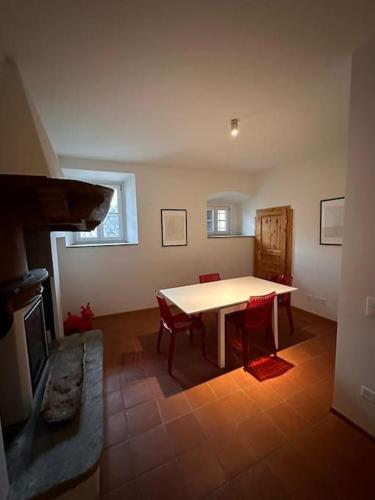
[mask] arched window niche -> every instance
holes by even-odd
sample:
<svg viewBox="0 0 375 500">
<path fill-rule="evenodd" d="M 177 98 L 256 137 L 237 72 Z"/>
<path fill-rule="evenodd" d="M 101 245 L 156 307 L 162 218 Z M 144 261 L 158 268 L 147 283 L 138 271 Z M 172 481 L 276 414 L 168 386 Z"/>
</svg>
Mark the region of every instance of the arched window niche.
<svg viewBox="0 0 375 500">
<path fill-rule="evenodd" d="M 214 193 L 208 197 L 207 204 L 206 222 L 207 228 L 207 234 L 209 238 L 226 237 L 241 237 L 254 235 L 254 223 L 252 215 L 252 197 L 247 194 L 235 191 L 229 191 L 227 192 L 220 192 Z"/>
</svg>

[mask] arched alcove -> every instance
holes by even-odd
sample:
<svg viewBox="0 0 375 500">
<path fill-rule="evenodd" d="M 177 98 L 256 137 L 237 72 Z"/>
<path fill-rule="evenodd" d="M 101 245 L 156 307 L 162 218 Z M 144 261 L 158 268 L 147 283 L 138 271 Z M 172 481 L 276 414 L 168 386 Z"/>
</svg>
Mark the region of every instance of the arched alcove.
<svg viewBox="0 0 375 500">
<path fill-rule="evenodd" d="M 207 200 L 207 232 L 209 237 L 228 236 L 252 236 L 254 233 L 254 222 L 251 217 L 252 197 L 248 194 L 236 191 L 227 191 L 223 192 L 217 192 L 210 195 Z M 227 225 L 223 221 L 227 218 Z"/>
</svg>

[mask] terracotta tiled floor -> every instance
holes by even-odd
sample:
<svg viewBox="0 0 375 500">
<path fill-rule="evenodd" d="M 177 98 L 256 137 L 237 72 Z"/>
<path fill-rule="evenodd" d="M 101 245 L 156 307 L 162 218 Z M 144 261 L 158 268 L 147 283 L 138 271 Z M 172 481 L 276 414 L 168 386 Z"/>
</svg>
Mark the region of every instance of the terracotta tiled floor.
<svg viewBox="0 0 375 500">
<path fill-rule="evenodd" d="M 179 334 L 176 348 L 174 378 L 168 376 L 166 359 L 167 337 L 163 341 L 161 355 L 156 354 L 155 344 L 158 325 L 158 310 L 149 310 L 96 319 L 96 326 L 104 331 L 105 399 L 105 449 L 103 454 L 101 481 L 103 499 L 226 499 L 358 500 L 375 498 L 375 444 L 328 411 L 332 397 L 336 324 L 295 309 L 296 333 L 291 336 L 284 315 L 280 312 L 280 355 L 295 365 L 292 370 L 278 378 L 260 383 L 238 366 L 238 359 L 228 350 L 226 371 L 219 370 L 215 365 L 216 349 L 215 317 L 208 314 L 204 318 L 207 325 L 208 361 L 202 358 L 197 337 L 193 347 L 185 334 Z"/>
</svg>

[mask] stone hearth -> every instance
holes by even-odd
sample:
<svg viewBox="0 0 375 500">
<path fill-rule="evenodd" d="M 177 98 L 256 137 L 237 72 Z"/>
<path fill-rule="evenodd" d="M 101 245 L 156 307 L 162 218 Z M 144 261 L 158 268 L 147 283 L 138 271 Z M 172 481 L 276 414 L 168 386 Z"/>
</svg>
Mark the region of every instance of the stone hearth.
<svg viewBox="0 0 375 500">
<path fill-rule="evenodd" d="M 89 479 L 97 475 L 103 444 L 103 349 L 102 334 L 98 329 L 82 334 L 85 340 L 86 354 L 84 386 L 81 409 L 79 415 L 71 422 L 58 425 L 46 425 L 40 413 L 47 379 L 52 362 L 46 368 L 35 395 L 33 412 L 22 431 L 6 449 L 10 487 L 8 500 L 25 500 L 33 498 L 54 498 L 61 495 L 65 498 L 73 498 L 82 486 L 88 483 Z M 61 341 L 68 345 L 72 343 L 72 338 L 66 338 Z M 52 350 L 51 361 L 54 355 Z"/>
</svg>

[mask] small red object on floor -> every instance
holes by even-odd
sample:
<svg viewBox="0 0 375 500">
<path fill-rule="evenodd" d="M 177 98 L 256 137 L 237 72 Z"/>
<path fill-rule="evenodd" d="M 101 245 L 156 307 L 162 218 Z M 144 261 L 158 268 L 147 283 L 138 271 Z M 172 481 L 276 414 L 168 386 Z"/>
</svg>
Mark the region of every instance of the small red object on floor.
<svg viewBox="0 0 375 500">
<path fill-rule="evenodd" d="M 70 335 L 77 332 L 81 333 L 92 329 L 92 319 L 94 315 L 89 303 L 85 306 L 81 306 L 81 317 L 76 315 L 72 315 L 69 311 L 67 314 L 67 318 L 64 322 L 64 331 L 65 335 Z"/>
<path fill-rule="evenodd" d="M 251 374 L 260 381 L 263 381 L 267 379 L 276 377 L 281 375 L 290 369 L 294 367 L 294 365 L 287 361 L 275 355 L 275 356 L 270 355 L 268 356 L 263 356 L 249 361 L 246 367 L 243 369 Z"/>
</svg>

